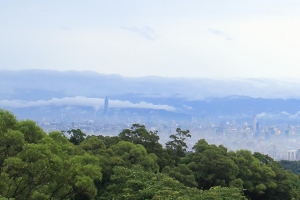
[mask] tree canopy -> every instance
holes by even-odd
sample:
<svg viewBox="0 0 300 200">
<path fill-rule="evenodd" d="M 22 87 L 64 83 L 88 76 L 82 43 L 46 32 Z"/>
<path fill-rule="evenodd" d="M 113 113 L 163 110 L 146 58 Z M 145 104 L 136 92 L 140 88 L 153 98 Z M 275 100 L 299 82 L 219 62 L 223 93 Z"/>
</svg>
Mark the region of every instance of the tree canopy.
<svg viewBox="0 0 300 200">
<path fill-rule="evenodd" d="M 47 134 L 33 121 L 28 120 L 18 121 L 12 113 L 0 109 L 0 199 L 13 199 L 17 200 L 30 199 L 49 199 L 53 200 L 64 199 L 76 200 L 83 199 L 109 199 L 113 200 L 122 199 L 155 199 L 159 200 L 168 199 L 206 199 L 231 199 L 235 200 L 248 199 L 255 199 L 259 200 L 268 199 L 282 200 L 289 199 L 300 199 L 300 177 L 289 170 L 284 170 L 281 165 L 287 166 L 297 173 L 298 163 L 277 162 L 268 156 L 257 152 L 253 153 L 247 150 L 229 151 L 222 145 L 209 144 L 202 138 L 192 147 L 192 151 L 187 152 L 188 147 L 186 141 L 192 136 L 189 130 L 176 129 L 164 147 L 159 142 L 159 136 L 157 131 L 148 131 L 144 125 L 135 124 L 129 129 L 125 129 L 117 136 L 88 136 L 79 129 L 51 132 Z"/>
</svg>

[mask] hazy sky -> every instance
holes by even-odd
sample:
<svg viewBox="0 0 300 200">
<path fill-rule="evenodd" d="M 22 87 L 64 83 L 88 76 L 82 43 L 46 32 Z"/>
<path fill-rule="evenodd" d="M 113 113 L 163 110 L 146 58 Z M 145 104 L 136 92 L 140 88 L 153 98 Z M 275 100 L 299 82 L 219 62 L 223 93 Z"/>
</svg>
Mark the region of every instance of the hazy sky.
<svg viewBox="0 0 300 200">
<path fill-rule="evenodd" d="M 282 77 L 300 77 L 300 1 L 264 0 L 265 1 L 223 0 L 118 0 L 76 0 L 62 1 L 54 0 L 48 1 L 34 0 L 0 0 L 0 69 L 33 69 L 78 70 L 91 70 L 108 74 L 114 73 L 126 76 L 134 76 L 155 75 L 173 77 L 264 77 L 275 78 Z"/>
</svg>

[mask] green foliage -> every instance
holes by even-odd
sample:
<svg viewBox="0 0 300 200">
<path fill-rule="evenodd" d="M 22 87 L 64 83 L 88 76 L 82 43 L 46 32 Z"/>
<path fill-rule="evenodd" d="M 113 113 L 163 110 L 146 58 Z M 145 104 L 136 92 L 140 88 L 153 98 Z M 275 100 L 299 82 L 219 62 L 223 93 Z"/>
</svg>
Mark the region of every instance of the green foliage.
<svg viewBox="0 0 300 200">
<path fill-rule="evenodd" d="M 187 130 L 182 130 L 179 128 L 176 129 L 176 134 L 174 134 L 170 135 L 170 139 L 172 139 L 172 140 L 166 143 L 166 147 L 172 149 L 175 153 L 176 156 L 180 157 L 184 157 L 186 150 L 188 147 L 185 141 L 187 138 L 191 138 L 191 135 L 188 133 L 191 131 Z"/>
<path fill-rule="evenodd" d="M 234 157 L 235 161 L 239 167 L 239 174 L 237 177 L 243 180 L 243 186 L 245 190 L 245 194 L 252 199 L 290 199 L 294 198 L 298 199 L 298 195 L 299 187 L 295 185 L 293 187 L 292 178 L 288 176 L 293 176 L 293 175 L 283 170 L 281 166 L 271 158 L 269 156 L 258 153 L 257 152 L 252 155 L 251 152 L 245 150 L 241 150 L 236 152 L 236 157 Z"/>
<path fill-rule="evenodd" d="M 179 157 L 175 155 L 175 152 L 171 149 L 170 148 L 164 149 L 160 143 L 158 142 L 159 140 L 159 136 L 157 135 L 157 131 L 148 131 L 144 125 L 137 124 L 133 124 L 131 128 L 129 129 L 124 129 L 119 135 L 119 140 L 131 142 L 135 144 L 139 144 L 143 145 L 146 150 L 148 154 L 153 153 L 157 156 L 157 162 L 160 172 L 164 167 L 169 166 L 176 166 L 179 160 Z M 105 139 L 111 144 L 111 140 L 116 141 L 118 140 L 114 137 L 110 138 L 112 139 L 107 139 L 107 136 Z"/>
<path fill-rule="evenodd" d="M 0 199 L 13 199 L 17 200 L 30 199 L 34 200 L 45 199 L 55 200 L 60 199 L 132 199 L 136 200 L 141 199 L 171 200 L 178 199 L 186 200 L 211 199 L 228 199 L 239 200 L 247 198 L 259 200 L 270 199 L 275 200 L 300 199 L 300 180 L 299 176 L 283 169 L 281 165 L 296 172 L 299 163 L 283 161 L 277 162 L 268 156 L 257 152 L 253 154 L 248 150 L 229 151 L 222 145 L 217 146 L 209 144 L 203 139 L 199 140 L 193 147 L 193 152 L 186 152 L 187 145 L 185 140 L 191 136 L 188 130 L 176 129 L 176 133 L 170 136 L 172 140 L 167 143 L 164 149 L 159 142 L 159 137 L 156 132 L 147 131 L 145 126 L 134 123 L 130 129 L 124 129 L 118 137 L 100 136 L 88 136 L 79 129 L 69 130 L 70 138 L 65 137 L 64 132 L 51 132 L 47 134 L 31 120 L 18 121 L 14 115 L 7 111 L 0 110 Z"/>
<path fill-rule="evenodd" d="M 154 174 L 149 172 L 145 172 L 142 167 L 134 165 L 131 169 L 120 167 L 114 167 L 114 173 L 111 178 L 111 183 L 106 189 L 106 193 L 98 199 L 107 199 L 105 200 L 114 199 L 116 200 L 121 199 L 134 199 L 138 200 L 149 199 L 163 200 L 167 199 L 171 200 L 172 199 L 189 199 L 193 200 L 200 199 L 221 199 L 240 199 L 238 200 L 245 199 L 238 188 L 213 188 L 207 191 L 203 191 L 187 187 L 175 180 L 164 174 Z"/>
<path fill-rule="evenodd" d="M 108 136 L 98 135 L 100 136 L 95 136 L 97 137 L 103 141 L 107 149 L 121 141 L 123 140 L 121 138 L 117 136 L 114 136 L 110 137 L 112 136 Z"/>
<path fill-rule="evenodd" d="M 252 155 L 259 160 L 261 164 L 266 165 L 270 164 L 274 162 L 274 159 L 268 156 L 269 155 L 264 155 L 258 152 L 256 152 Z"/>
<path fill-rule="evenodd" d="M 296 174 L 300 174 L 300 161 L 294 161 L 283 160 L 279 161 L 279 162 L 283 169 L 288 170 L 289 170 L 293 173 Z"/>
<path fill-rule="evenodd" d="M 67 132 L 70 136 L 70 137 L 69 141 L 75 145 L 78 145 L 85 140 L 86 134 L 84 133 L 79 129 L 70 129 L 72 130 L 68 130 Z"/>
<path fill-rule="evenodd" d="M 214 186 L 228 186 L 231 181 L 235 180 L 238 173 L 238 167 L 233 160 L 229 157 L 227 153 L 227 149 L 221 145 L 218 147 L 214 145 L 208 145 L 206 141 L 202 139 L 203 140 L 199 140 L 193 148 L 193 149 L 197 150 L 193 154 L 189 156 L 191 158 L 187 161 L 190 163 L 187 164 L 190 169 L 195 172 L 195 177 L 198 184 L 198 188 L 208 189 Z"/>
<path fill-rule="evenodd" d="M 162 173 L 169 174 L 167 175 L 177 180 L 185 185 L 185 186 L 190 187 L 197 187 L 197 183 L 194 176 L 193 171 L 192 171 L 184 164 L 179 164 L 177 167 L 171 168 L 169 166 L 165 167 L 162 171 Z"/>
<path fill-rule="evenodd" d="M 18 130 L 24 134 L 24 138 L 27 143 L 36 143 L 40 140 L 45 136 L 45 134 L 41 128 L 37 126 L 35 122 L 34 121 L 26 120 L 18 123 Z"/>
<path fill-rule="evenodd" d="M 18 122 L 16 118 L 13 114 L 8 111 L 7 111 L 0 109 L 0 134 L 2 134 L 6 132 L 10 129 L 15 130 L 17 129 L 17 126 Z"/>
<path fill-rule="evenodd" d="M 97 137 L 95 136 L 89 136 L 91 137 L 87 137 L 87 139 L 82 142 L 81 142 L 79 146 L 84 150 L 92 155 L 102 154 L 106 147 L 103 141 Z"/>
<path fill-rule="evenodd" d="M 18 122 L 12 114 L 6 111 L 0 110 L 0 194 L 2 199 L 45 199 L 70 199 L 85 195 L 86 199 L 92 199 L 97 193 L 97 189 L 93 181 L 101 180 L 102 176 L 99 158 L 89 154 L 89 149 L 76 156 L 77 147 L 70 143 L 66 137 L 60 132 L 52 132 L 48 135 L 32 121 L 27 120 Z"/>
<path fill-rule="evenodd" d="M 131 142 L 135 144 L 140 144 L 144 146 L 148 153 L 155 153 L 156 151 L 156 149 L 161 149 L 162 147 L 162 145 L 158 143 L 159 139 L 159 136 L 157 135 L 157 131 L 148 131 L 144 125 L 137 124 L 133 124 L 131 128 L 132 129 L 124 129 L 119 135 L 119 137 L 121 140 Z"/>
<path fill-rule="evenodd" d="M 25 141 L 24 140 L 24 136 L 20 131 L 12 130 L 8 130 L 8 131 L 0 133 L 0 157 L 0 173 L 2 172 L 4 165 L 4 161 L 9 157 L 15 156 L 17 154 L 21 151 Z"/>
<path fill-rule="evenodd" d="M 240 189 L 236 188 L 231 188 L 216 186 L 218 187 L 213 187 L 208 190 L 203 191 L 202 195 L 198 197 L 198 199 L 209 200 L 246 200 L 247 198 L 243 196 L 242 192 Z M 192 198 L 195 199 L 197 198 Z"/>
<path fill-rule="evenodd" d="M 2 197 L 0 194 L 0 200 L 9 200 L 8 198 Z M 14 200 L 15 199 L 10 198 L 10 200 Z"/>
<path fill-rule="evenodd" d="M 113 151 L 115 156 L 113 157 L 117 158 L 121 158 L 123 160 L 122 165 L 127 167 L 131 167 L 132 164 L 138 164 L 144 167 L 144 170 L 149 171 L 158 172 L 159 168 L 156 162 L 157 158 L 156 154 L 151 154 L 147 155 L 147 152 L 145 148 L 140 144 L 134 144 L 130 142 L 122 141 L 117 144 L 112 146 L 111 148 Z"/>
</svg>

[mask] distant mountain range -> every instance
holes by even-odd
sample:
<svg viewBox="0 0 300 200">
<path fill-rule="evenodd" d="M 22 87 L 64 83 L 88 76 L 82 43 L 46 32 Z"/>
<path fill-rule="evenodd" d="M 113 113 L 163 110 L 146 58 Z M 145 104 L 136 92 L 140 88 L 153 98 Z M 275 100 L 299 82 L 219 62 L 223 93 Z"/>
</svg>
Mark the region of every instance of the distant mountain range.
<svg viewBox="0 0 300 200">
<path fill-rule="evenodd" d="M 295 120 L 300 118 L 300 89 L 300 81 L 294 80 L 252 79 L 230 79 L 230 80 L 175 78 L 167 78 L 154 76 L 133 78 L 134 77 L 123 77 L 119 75 L 106 75 L 88 71 L 69 71 L 33 70 L 24 70 L 18 71 L 0 70 L 0 108 L 9 109 L 15 112 L 24 112 L 24 110 L 36 110 L 36 113 L 41 112 L 40 109 L 48 107 L 57 108 L 88 108 L 97 111 L 103 109 L 104 99 L 108 95 L 110 109 L 135 109 L 134 113 L 144 110 L 155 111 L 164 110 L 164 113 L 183 114 L 185 117 L 192 116 L 202 117 L 211 116 L 218 118 L 251 118 L 254 114 L 263 119 L 282 119 Z M 166 116 L 172 116 L 172 114 L 168 114 Z"/>
</svg>

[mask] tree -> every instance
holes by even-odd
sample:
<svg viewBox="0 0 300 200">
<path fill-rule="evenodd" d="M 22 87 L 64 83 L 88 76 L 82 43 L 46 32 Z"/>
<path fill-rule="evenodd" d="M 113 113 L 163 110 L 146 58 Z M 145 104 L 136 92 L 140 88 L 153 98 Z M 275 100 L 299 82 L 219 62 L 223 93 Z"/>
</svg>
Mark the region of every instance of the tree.
<svg viewBox="0 0 300 200">
<path fill-rule="evenodd" d="M 95 136 L 100 139 L 104 142 L 104 143 L 107 149 L 121 141 L 120 137 L 116 136 L 109 136 L 97 135 L 99 136 Z"/>
<path fill-rule="evenodd" d="M 162 173 L 166 174 L 171 177 L 177 180 L 181 183 L 188 187 L 197 187 L 198 184 L 197 183 L 195 180 L 195 178 L 192 170 L 191 170 L 184 164 L 179 164 L 177 167 L 171 168 L 169 166 L 165 167 L 162 171 Z"/>
<path fill-rule="evenodd" d="M 239 169 L 239 174 L 238 172 L 237 178 L 243 179 L 243 187 L 245 191 L 246 196 L 248 196 L 252 199 L 266 199 L 265 195 L 267 190 L 272 190 L 277 187 L 275 180 L 276 175 L 272 168 L 267 165 L 263 164 L 263 160 L 259 160 L 250 153 L 252 152 L 245 150 L 239 150 L 233 158 Z"/>
<path fill-rule="evenodd" d="M 5 196 L 10 198 L 23 199 L 64 199 L 73 197 L 79 194 L 85 194 L 90 198 L 96 195 L 97 191 L 93 181 L 102 178 L 101 169 L 99 166 L 99 160 L 95 157 L 87 154 L 81 155 L 67 155 L 53 139 L 46 136 L 39 144 L 25 144 L 21 152 L 16 156 L 7 158 L 5 161 L 5 166 L 3 175 L 6 179 L 5 181 L 7 185 Z"/>
<path fill-rule="evenodd" d="M 0 134 L 7 132 L 9 129 L 16 130 L 17 128 L 17 126 L 18 122 L 16 118 L 13 114 L 8 111 L 6 111 L 2 109 L 0 109 Z"/>
<path fill-rule="evenodd" d="M 97 157 L 86 153 L 98 148 L 102 148 L 100 141 L 100 145 L 95 141 L 82 144 L 84 148 L 79 151 L 79 147 L 74 145 L 60 132 L 52 132 L 47 135 L 35 122 L 28 120 L 18 122 L 11 113 L 0 110 L 0 192 L 1 198 L 16 199 L 77 199 L 82 198 L 87 199 L 91 199 L 96 195 L 97 191 L 94 182 L 102 179 L 100 163 Z M 85 136 L 77 131 L 74 136 L 77 135 Z"/>
<path fill-rule="evenodd" d="M 97 137 L 95 136 L 89 136 L 91 137 L 87 137 L 87 139 L 80 143 L 79 147 L 86 151 L 86 152 L 92 154 L 90 155 L 95 155 L 103 153 L 106 149 L 106 147 L 103 141 Z"/>
<path fill-rule="evenodd" d="M 141 200 L 145 199 L 166 200 L 172 200 L 176 199 L 183 200 L 189 199 L 190 200 L 204 200 L 213 199 L 222 200 L 226 199 L 237 200 L 245 200 L 240 189 L 236 188 L 223 188 L 217 187 L 207 191 L 204 191 L 193 188 L 190 188 L 162 173 L 158 173 L 156 174 L 149 172 L 144 171 L 140 166 L 135 165 L 130 169 L 122 167 L 114 167 L 114 173 L 111 178 L 111 184 L 106 188 L 105 193 L 98 199 L 103 199 L 107 200 L 112 199 L 116 200 L 131 199 Z"/>
<path fill-rule="evenodd" d="M 275 162 L 272 158 L 267 155 L 264 155 L 258 152 L 256 152 L 252 155 L 260 161 L 261 165 L 265 165 L 269 167 L 270 167 L 275 174 L 276 175 L 273 179 L 273 181 L 276 185 L 276 187 L 272 188 L 267 188 L 264 196 L 268 199 L 293 199 L 291 198 L 299 199 L 299 191 L 300 187 L 299 178 L 300 177 L 296 176 L 288 171 L 285 171 L 280 164 L 282 163 L 280 162 Z"/>
<path fill-rule="evenodd" d="M 114 153 L 114 157 L 111 157 L 111 160 L 114 160 L 120 162 L 119 157 L 123 160 L 121 163 L 125 164 L 125 166 L 130 168 L 132 165 L 137 164 L 143 166 L 145 170 L 150 171 L 156 172 L 159 170 L 159 166 L 157 164 L 157 157 L 156 155 L 152 153 L 148 154 L 147 153 L 146 149 L 140 144 L 134 144 L 130 142 L 122 141 L 117 144 L 112 146 L 111 149 L 112 149 Z"/>
<path fill-rule="evenodd" d="M 216 145 L 209 145 L 203 138 L 197 142 L 193 148 L 196 152 L 188 156 L 189 159 L 182 159 L 187 165 L 194 173 L 195 179 L 198 184 L 198 188 L 203 189 L 208 189 L 215 186 L 226 186 L 226 187 L 230 186 L 230 182 L 235 180 L 237 176 L 238 172 L 238 167 L 227 153 L 227 149 L 221 145 L 217 147 Z"/>
<path fill-rule="evenodd" d="M 39 126 L 37 126 L 35 122 L 30 120 L 23 120 L 25 121 L 20 121 L 18 124 L 18 130 L 24 134 L 24 138 L 26 142 L 31 143 L 38 143 L 38 141 L 42 139 L 46 134 Z"/>
<path fill-rule="evenodd" d="M 185 141 L 187 138 L 191 138 L 191 135 L 188 133 L 191 131 L 187 130 L 182 130 L 179 128 L 176 129 L 176 134 L 171 134 L 169 138 L 173 139 L 172 140 L 166 143 L 166 147 L 173 150 L 174 151 L 176 156 L 180 157 L 184 157 L 186 150 L 188 147 Z"/>
<path fill-rule="evenodd" d="M 86 136 L 79 128 L 68 131 L 70 138 L 66 137 L 63 132 L 51 132 L 47 134 L 31 120 L 19 121 L 9 112 L 0 109 L 0 199 L 13 199 L 17 200 L 28 199 L 36 200 L 43 199 L 55 200 L 60 199 L 148 199 L 164 200 L 179 199 L 215 199 L 219 200 L 230 199 L 245 199 L 241 191 L 249 198 L 258 200 L 269 199 L 275 200 L 300 199 L 300 176 L 283 169 L 279 162 L 275 161 L 270 157 L 257 152 L 253 154 L 246 150 L 232 151 L 228 152 L 226 146 L 209 144 L 203 139 L 199 140 L 193 148 L 193 152 L 186 152 L 187 146 L 185 139 L 191 137 L 188 130 L 176 129 L 176 134 L 170 136 L 171 140 L 164 149 L 158 142 L 159 138 L 156 132 L 147 131 L 145 126 L 134 123 L 131 129 L 125 129 L 121 132 L 119 137 L 99 136 Z M 291 165 L 297 169 L 298 163 L 287 163 Z"/>
<path fill-rule="evenodd" d="M 157 164 L 159 165 L 159 169 L 162 170 L 165 166 L 170 165 L 174 166 L 174 160 L 178 159 L 174 157 L 173 152 L 168 149 L 164 149 L 160 143 L 159 144 L 159 139 L 158 132 L 156 131 L 148 131 L 144 125 L 137 124 L 133 124 L 131 128 L 129 129 L 124 129 L 119 135 L 119 139 L 126 141 L 131 142 L 135 144 L 139 144 L 143 145 L 146 150 L 148 154 L 153 153 L 157 156 Z"/>
<path fill-rule="evenodd" d="M 0 133 L 0 175 L 2 171 L 4 166 L 4 162 L 8 157 L 12 157 L 18 154 L 22 149 L 25 142 L 24 137 L 24 136 L 20 131 L 14 130 L 8 130 L 8 131 Z"/>
<path fill-rule="evenodd" d="M 157 134 L 159 132 L 155 131 L 148 131 L 144 125 L 137 124 L 133 124 L 131 128 L 129 129 L 125 129 L 119 134 L 119 138 L 124 141 L 128 141 L 133 143 L 135 144 L 139 144 L 143 145 L 146 149 L 148 153 L 154 153 L 158 150 L 160 150 L 162 149 L 162 145 L 158 142 L 160 138 L 159 137 Z"/>
<path fill-rule="evenodd" d="M 288 170 L 289 170 L 295 174 L 300 174 L 300 161 L 294 161 L 283 160 L 279 161 L 279 162 L 283 169 Z"/>
<path fill-rule="evenodd" d="M 78 145 L 85 140 L 86 134 L 84 133 L 79 129 L 70 129 L 72 130 L 68 130 L 67 132 L 70 136 L 69 141 L 75 145 Z"/>
</svg>

